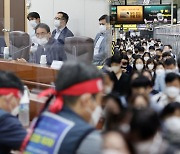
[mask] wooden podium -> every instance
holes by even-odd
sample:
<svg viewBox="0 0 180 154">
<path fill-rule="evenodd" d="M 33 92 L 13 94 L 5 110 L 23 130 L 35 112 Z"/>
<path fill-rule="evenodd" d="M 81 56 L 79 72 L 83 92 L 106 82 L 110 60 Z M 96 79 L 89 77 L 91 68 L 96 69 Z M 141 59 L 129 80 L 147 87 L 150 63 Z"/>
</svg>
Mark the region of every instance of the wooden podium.
<svg viewBox="0 0 180 154">
<path fill-rule="evenodd" d="M 38 89 L 38 91 L 41 91 L 48 88 L 53 87 L 52 83 L 55 81 L 57 74 L 58 71 L 50 68 L 49 67 L 45 67 L 35 64 L 25 63 L 21 63 L 14 61 L 10 61 L 0 60 L 0 70 L 8 71 L 12 72 L 22 80 L 25 85 L 27 85 L 31 92 L 32 89 Z M 37 98 L 37 94 L 30 93 L 30 120 L 31 120 L 38 115 L 39 112 L 46 100 L 46 98 L 42 98 L 42 99 Z"/>
</svg>

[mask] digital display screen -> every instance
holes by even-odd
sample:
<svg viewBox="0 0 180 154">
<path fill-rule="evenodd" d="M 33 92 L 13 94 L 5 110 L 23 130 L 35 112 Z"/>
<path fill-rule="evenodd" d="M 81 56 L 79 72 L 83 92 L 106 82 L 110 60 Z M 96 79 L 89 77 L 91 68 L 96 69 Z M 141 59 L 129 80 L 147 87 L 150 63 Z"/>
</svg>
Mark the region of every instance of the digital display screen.
<svg viewBox="0 0 180 154">
<path fill-rule="evenodd" d="M 135 24 L 142 23 L 144 22 L 143 13 L 143 6 L 111 6 L 110 12 L 111 16 L 111 24 Z"/>
<path fill-rule="evenodd" d="M 148 22 L 160 21 L 164 23 L 169 23 L 167 24 L 171 23 L 171 5 L 151 5 L 147 6 L 144 6 L 144 19 Z M 175 24 L 177 21 L 177 5 L 174 5 L 173 8 L 173 20 Z"/>
</svg>

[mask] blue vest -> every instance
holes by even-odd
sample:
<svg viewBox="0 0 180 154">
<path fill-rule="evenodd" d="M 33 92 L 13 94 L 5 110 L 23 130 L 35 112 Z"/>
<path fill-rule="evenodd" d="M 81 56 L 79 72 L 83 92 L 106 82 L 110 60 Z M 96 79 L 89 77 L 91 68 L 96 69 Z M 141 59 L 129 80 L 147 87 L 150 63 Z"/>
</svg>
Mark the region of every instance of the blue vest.
<svg viewBox="0 0 180 154">
<path fill-rule="evenodd" d="M 86 122 L 79 116 L 67 107 L 64 107 L 62 111 L 57 114 L 55 114 L 48 112 L 44 112 L 40 117 L 32 135 L 28 144 L 24 152 L 35 153 L 57 154 L 75 154 L 80 145 L 84 138 L 88 135 L 95 129 Z"/>
</svg>

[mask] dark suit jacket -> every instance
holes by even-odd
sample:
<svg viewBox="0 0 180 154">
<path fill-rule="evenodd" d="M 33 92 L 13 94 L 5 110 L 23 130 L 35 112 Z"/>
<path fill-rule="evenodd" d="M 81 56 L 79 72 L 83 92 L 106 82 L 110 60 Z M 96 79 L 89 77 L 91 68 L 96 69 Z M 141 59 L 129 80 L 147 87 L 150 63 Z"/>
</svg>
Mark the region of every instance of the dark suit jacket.
<svg viewBox="0 0 180 154">
<path fill-rule="evenodd" d="M 57 40 L 58 40 L 60 44 L 64 45 L 65 39 L 67 37 L 71 37 L 75 35 L 66 27 L 65 27 L 59 36 Z M 55 29 L 52 33 L 52 38 L 54 38 L 56 34 L 56 30 Z"/>
<path fill-rule="evenodd" d="M 63 61 L 67 60 L 67 59 L 66 55 L 64 51 L 64 47 L 58 43 L 58 41 L 53 38 L 51 38 L 47 44 L 43 47 L 39 45 L 36 52 L 32 53 L 30 53 L 30 57 L 29 62 L 34 63 L 40 64 L 40 59 L 41 55 L 46 55 L 47 61 L 47 65 L 52 65 L 50 64 L 54 61 L 53 60 Z"/>
</svg>

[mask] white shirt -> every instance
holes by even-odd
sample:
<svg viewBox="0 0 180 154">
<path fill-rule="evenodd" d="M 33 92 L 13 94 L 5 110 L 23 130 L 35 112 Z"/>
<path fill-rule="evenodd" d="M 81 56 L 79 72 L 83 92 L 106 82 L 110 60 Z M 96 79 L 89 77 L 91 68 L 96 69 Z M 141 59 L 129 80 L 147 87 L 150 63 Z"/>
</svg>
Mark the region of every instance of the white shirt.
<svg viewBox="0 0 180 154">
<path fill-rule="evenodd" d="M 99 49 L 102 42 L 104 38 L 104 36 L 100 36 L 97 42 L 96 43 L 94 50 L 94 56 L 98 54 L 99 53 Z"/>
<path fill-rule="evenodd" d="M 56 39 L 56 41 L 65 27 L 64 27 L 60 29 L 56 29 L 56 33 L 54 37 Z"/>
</svg>

